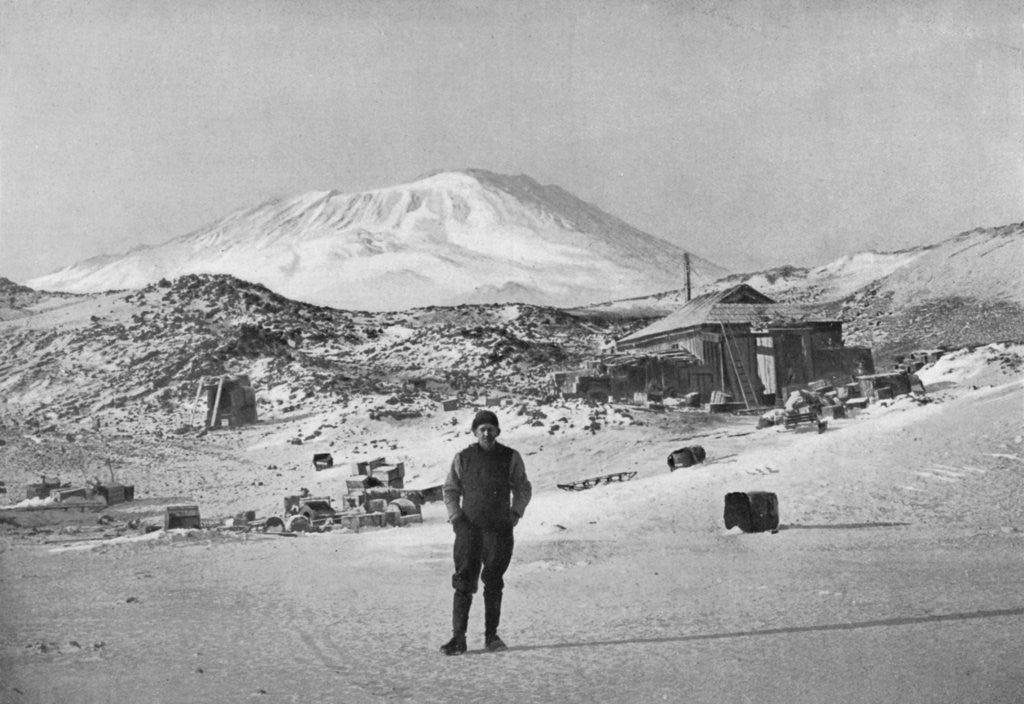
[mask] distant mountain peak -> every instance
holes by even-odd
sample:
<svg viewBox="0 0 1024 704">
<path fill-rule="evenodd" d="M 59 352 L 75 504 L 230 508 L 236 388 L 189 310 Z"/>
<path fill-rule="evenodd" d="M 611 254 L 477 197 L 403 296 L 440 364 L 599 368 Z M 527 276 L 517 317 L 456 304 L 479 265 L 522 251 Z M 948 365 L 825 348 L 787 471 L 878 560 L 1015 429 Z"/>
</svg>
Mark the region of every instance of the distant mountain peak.
<svg viewBox="0 0 1024 704">
<path fill-rule="evenodd" d="M 557 186 L 543 185 L 526 175 L 505 175 L 473 168 L 435 171 L 411 183 L 348 194 L 332 189 L 273 199 L 229 215 L 205 227 L 155 246 L 136 248 L 119 256 L 94 258 L 29 282 L 35 288 L 81 292 L 141 287 L 160 279 L 200 273 L 228 274 L 260 283 L 290 298 L 333 307 L 366 310 L 387 310 L 475 301 L 530 303 L 566 307 L 678 288 L 683 280 L 684 250 L 648 234 Z M 693 255 L 701 279 L 712 280 L 726 271 Z"/>
</svg>

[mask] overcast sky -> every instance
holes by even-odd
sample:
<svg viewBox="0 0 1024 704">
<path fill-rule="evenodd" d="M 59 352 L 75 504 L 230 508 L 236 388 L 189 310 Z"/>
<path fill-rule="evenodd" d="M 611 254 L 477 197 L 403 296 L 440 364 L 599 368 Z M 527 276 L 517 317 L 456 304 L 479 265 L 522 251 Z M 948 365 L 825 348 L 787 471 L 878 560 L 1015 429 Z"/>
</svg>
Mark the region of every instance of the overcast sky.
<svg viewBox="0 0 1024 704">
<path fill-rule="evenodd" d="M 554 2 L 386 2 L 222 0 L 40 2 L 0 0 L 0 275 L 21 282 L 90 256 L 168 240 L 270 197 L 333 189 L 351 192 L 405 183 L 436 169 L 475 167 L 552 182 L 638 227 L 739 272 L 785 264 L 812 265 L 866 249 L 890 250 L 939 241 L 966 229 L 1024 221 L 1024 19 L 1017 2 L 638 2 L 589 0 Z"/>
</svg>

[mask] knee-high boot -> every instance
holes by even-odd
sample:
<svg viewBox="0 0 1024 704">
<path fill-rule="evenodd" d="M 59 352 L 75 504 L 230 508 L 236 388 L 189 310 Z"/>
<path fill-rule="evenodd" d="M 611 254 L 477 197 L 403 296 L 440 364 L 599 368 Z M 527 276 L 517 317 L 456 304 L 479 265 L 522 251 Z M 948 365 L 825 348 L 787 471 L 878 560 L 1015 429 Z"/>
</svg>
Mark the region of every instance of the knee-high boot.
<svg viewBox="0 0 1024 704">
<path fill-rule="evenodd" d="M 458 636 L 465 636 L 468 626 L 469 613 L 472 604 L 473 594 L 455 591 L 453 601 L 453 635 Z"/>
<path fill-rule="evenodd" d="M 502 591 L 490 592 L 485 591 L 484 595 L 485 609 L 485 636 L 492 636 L 496 635 L 500 622 L 502 598 Z"/>
</svg>

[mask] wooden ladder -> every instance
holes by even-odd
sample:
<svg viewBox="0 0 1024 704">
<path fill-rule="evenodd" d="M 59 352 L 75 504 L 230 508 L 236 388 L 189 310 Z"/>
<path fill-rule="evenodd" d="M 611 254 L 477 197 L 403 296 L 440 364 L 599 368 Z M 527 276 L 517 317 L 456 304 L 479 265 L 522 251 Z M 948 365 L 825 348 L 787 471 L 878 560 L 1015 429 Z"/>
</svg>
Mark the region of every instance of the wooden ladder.
<svg viewBox="0 0 1024 704">
<path fill-rule="evenodd" d="M 725 344 L 730 363 L 746 409 L 751 410 L 758 407 L 756 390 L 739 354 L 735 339 L 730 336 L 724 323 L 720 323 Z"/>
</svg>

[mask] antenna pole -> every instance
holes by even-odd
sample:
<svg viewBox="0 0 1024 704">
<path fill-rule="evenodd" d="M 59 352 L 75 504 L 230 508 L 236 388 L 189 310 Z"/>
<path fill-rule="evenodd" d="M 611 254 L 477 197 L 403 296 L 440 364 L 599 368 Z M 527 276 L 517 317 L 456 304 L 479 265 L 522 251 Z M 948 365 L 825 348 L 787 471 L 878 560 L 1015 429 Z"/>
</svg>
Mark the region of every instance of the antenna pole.
<svg viewBox="0 0 1024 704">
<path fill-rule="evenodd" d="M 685 298 L 686 302 L 690 302 L 691 298 L 691 275 L 690 256 L 689 252 L 684 252 L 685 278 Z"/>
</svg>

